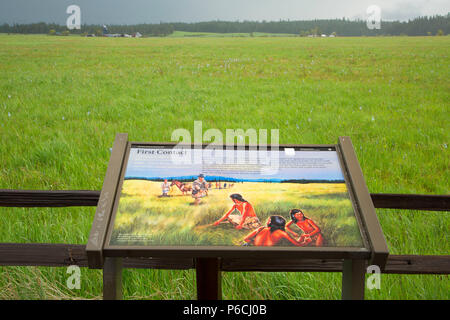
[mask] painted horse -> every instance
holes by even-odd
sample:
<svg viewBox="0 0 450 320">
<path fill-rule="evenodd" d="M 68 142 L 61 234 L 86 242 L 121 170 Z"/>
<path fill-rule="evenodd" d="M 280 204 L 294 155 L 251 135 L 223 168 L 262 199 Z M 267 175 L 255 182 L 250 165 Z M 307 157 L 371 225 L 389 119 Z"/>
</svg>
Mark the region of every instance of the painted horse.
<svg viewBox="0 0 450 320">
<path fill-rule="evenodd" d="M 182 193 L 184 195 L 185 195 L 192 190 L 192 186 L 188 184 L 184 183 L 181 182 L 177 180 L 173 180 L 170 186 L 176 185 Z"/>
</svg>

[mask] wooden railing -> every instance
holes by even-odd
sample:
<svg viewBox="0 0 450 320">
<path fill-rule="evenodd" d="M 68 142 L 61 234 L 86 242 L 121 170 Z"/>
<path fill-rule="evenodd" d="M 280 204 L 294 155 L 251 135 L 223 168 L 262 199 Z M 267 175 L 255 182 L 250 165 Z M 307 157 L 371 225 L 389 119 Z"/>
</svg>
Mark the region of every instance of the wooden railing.
<svg viewBox="0 0 450 320">
<path fill-rule="evenodd" d="M 59 267 L 73 265 L 87 268 L 87 257 L 84 244 L 49 244 L 27 243 L 0 243 L 0 266 L 46 266 Z M 100 195 L 100 191 L 49 191 L 27 190 L 0 190 L 0 207 L 59 207 L 82 206 L 96 206 Z M 225 259 L 221 260 L 221 271 L 266 271 L 270 272 L 285 271 L 336 272 L 342 272 L 342 260 L 294 259 L 279 259 L 275 261 L 252 259 Z M 390 255 L 384 273 L 395 274 L 450 274 L 450 255 Z M 373 205 L 377 208 L 406 209 L 434 211 L 450 211 L 450 196 L 444 195 L 373 194 L 372 194 Z M 131 259 L 124 259 L 123 266 L 124 268 L 184 269 L 195 268 L 194 260 L 189 258 L 177 258 L 169 259 L 153 258 Z"/>
</svg>

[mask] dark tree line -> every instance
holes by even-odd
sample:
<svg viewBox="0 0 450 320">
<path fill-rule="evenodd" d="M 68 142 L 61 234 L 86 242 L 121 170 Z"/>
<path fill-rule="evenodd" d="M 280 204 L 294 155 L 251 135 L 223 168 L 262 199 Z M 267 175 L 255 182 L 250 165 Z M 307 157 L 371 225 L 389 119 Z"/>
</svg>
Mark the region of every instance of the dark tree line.
<svg viewBox="0 0 450 320">
<path fill-rule="evenodd" d="M 354 21 L 346 19 L 317 20 L 303 21 L 264 21 L 260 22 L 252 21 L 233 22 L 223 21 L 215 21 L 192 23 L 172 23 L 174 29 L 179 31 L 200 32 L 231 33 L 253 33 L 257 32 L 266 33 L 281 33 L 301 35 L 318 34 L 330 34 L 335 33 L 340 36 L 366 36 L 389 35 L 406 35 L 413 36 L 436 35 L 441 30 L 445 35 L 450 33 L 450 13 L 445 16 L 421 17 L 404 22 L 394 21 L 381 21 L 381 29 L 369 30 L 365 21 L 358 20 Z"/>
<path fill-rule="evenodd" d="M 214 21 L 190 23 L 171 23 L 124 25 L 108 25 L 109 33 L 124 33 L 131 34 L 137 32 L 147 36 L 166 36 L 172 34 L 174 30 L 192 32 L 233 33 L 282 33 L 299 35 L 303 36 L 310 35 L 330 34 L 334 33 L 339 36 L 370 36 L 393 35 L 423 36 L 430 35 L 446 35 L 450 33 L 450 13 L 445 16 L 419 17 L 405 22 L 395 21 L 381 21 L 381 29 L 371 30 L 367 28 L 366 22 L 361 20 L 336 19 L 301 21 L 237 21 L 233 22 L 227 21 Z M 65 26 L 55 24 L 39 23 L 4 25 L 0 26 L 0 33 L 44 33 L 57 32 L 61 33 L 67 30 Z M 102 25 L 83 25 L 81 30 L 71 30 L 70 33 L 85 33 L 101 35 L 102 31 Z"/>
<path fill-rule="evenodd" d="M 174 28 L 173 24 L 165 23 L 161 23 L 159 24 L 148 24 L 126 25 L 108 25 L 108 29 L 109 33 L 128 34 L 139 32 L 144 35 L 149 36 L 166 36 L 174 32 Z M 68 30 L 65 25 L 49 24 L 42 22 L 41 23 L 25 24 L 16 24 L 10 25 L 6 24 L 0 25 L 0 33 L 46 34 L 51 33 L 62 33 Z M 80 30 L 70 30 L 70 33 L 75 34 L 91 34 L 102 35 L 102 25 L 82 25 Z"/>
</svg>

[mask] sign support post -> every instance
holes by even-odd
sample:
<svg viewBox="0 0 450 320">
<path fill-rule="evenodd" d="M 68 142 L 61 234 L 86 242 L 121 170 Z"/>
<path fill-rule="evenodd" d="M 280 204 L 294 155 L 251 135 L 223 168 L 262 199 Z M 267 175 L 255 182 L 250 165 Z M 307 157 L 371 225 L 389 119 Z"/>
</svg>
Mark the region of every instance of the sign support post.
<svg viewBox="0 0 450 320">
<path fill-rule="evenodd" d="M 365 260 L 356 260 L 346 259 L 343 261 L 342 282 L 342 300 L 364 300 L 365 282 Z"/>
<path fill-rule="evenodd" d="M 122 258 L 106 257 L 103 268 L 103 300 L 121 300 L 122 298 Z"/>
<path fill-rule="evenodd" d="M 220 269 L 221 262 L 220 258 L 196 258 L 195 261 L 196 273 L 197 295 L 197 300 L 222 300 L 221 275 L 221 267 Z"/>
</svg>

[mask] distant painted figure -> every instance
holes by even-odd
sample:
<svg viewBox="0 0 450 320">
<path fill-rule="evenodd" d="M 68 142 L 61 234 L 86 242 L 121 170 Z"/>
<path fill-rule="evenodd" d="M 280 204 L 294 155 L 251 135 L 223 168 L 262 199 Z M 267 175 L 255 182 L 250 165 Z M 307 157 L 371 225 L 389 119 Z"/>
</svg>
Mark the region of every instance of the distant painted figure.
<svg viewBox="0 0 450 320">
<path fill-rule="evenodd" d="M 256 214 L 252 205 L 247 201 L 239 194 L 233 194 L 229 196 L 234 203 L 234 204 L 230 210 L 226 213 L 218 220 L 214 223 L 214 227 L 218 225 L 222 222 L 226 220 L 233 225 L 236 226 L 236 229 L 254 229 L 262 226 Z M 231 214 L 235 211 L 238 211 L 238 214 Z"/>
<path fill-rule="evenodd" d="M 298 226 L 303 232 L 299 239 L 305 245 L 315 246 L 319 247 L 323 246 L 324 238 L 322 234 L 320 229 L 314 221 L 306 217 L 301 210 L 297 209 L 293 209 L 290 211 L 291 221 L 286 225 L 286 229 L 293 237 L 298 237 L 300 236 L 289 227 L 293 224 Z"/>
<path fill-rule="evenodd" d="M 302 242 L 295 239 L 290 236 L 285 230 L 286 220 L 282 216 L 274 215 L 268 218 L 267 222 L 265 227 L 261 227 L 249 234 L 244 240 L 244 246 L 252 245 L 257 246 L 274 246 L 281 243 L 282 239 L 288 241 L 295 246 L 305 246 Z"/>
<path fill-rule="evenodd" d="M 164 182 L 161 184 L 162 194 L 163 197 L 168 197 L 168 194 L 170 190 L 170 184 L 169 184 L 167 179 L 164 179 Z"/>
</svg>

